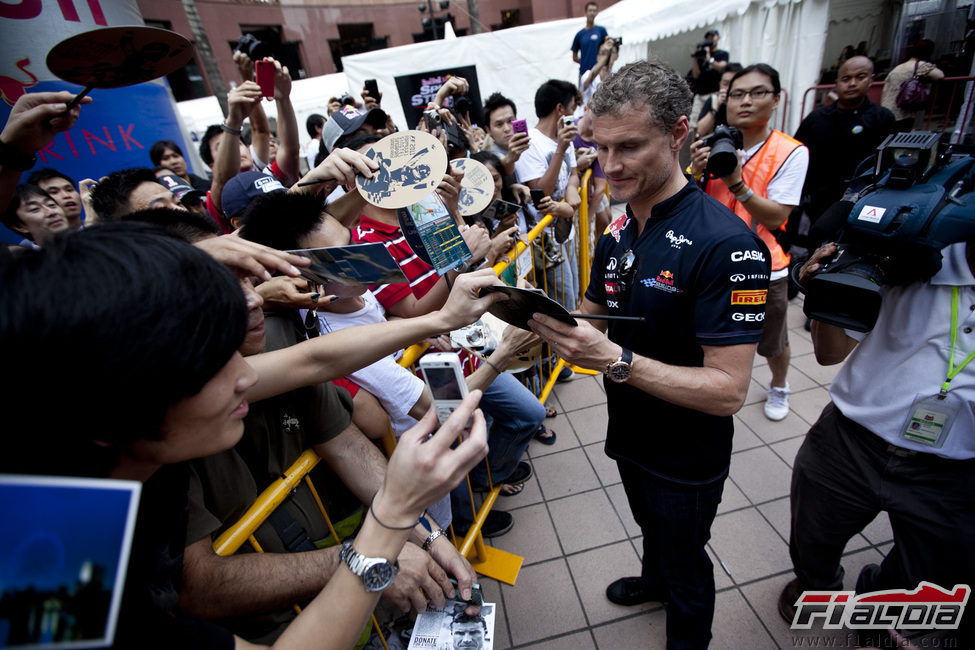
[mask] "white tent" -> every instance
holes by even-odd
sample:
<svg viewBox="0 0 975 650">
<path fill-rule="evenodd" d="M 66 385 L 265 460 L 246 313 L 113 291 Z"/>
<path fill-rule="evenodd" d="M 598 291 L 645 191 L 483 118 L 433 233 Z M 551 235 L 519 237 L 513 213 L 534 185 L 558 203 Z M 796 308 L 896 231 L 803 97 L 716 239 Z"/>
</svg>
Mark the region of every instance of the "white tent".
<svg viewBox="0 0 975 650">
<path fill-rule="evenodd" d="M 630 61 L 653 55 L 666 61 L 683 73 L 691 68 L 690 54 L 709 28 L 717 28 L 721 36 L 719 47 L 729 51 L 731 60 L 746 64 L 765 61 L 777 70 L 786 93 L 780 105 L 780 114 L 772 118 L 776 128 L 783 128 L 783 108 L 785 132 L 793 133 L 798 124 L 801 112 L 799 105 L 805 90 L 819 80 L 829 22 L 829 0 L 713 0 L 657 2 L 649 3 L 642 0 L 622 0 L 599 14 L 597 21 L 613 33 L 623 38 L 621 61 Z"/>
<path fill-rule="evenodd" d="M 575 33 L 585 25 L 584 17 L 548 22 L 460 37 L 450 40 L 436 40 L 343 57 L 343 67 L 351 88 L 360 89 L 365 78 L 376 78 L 384 99 L 382 106 L 400 126 L 405 125 L 405 117 L 398 98 L 394 77 L 456 66 L 476 65 L 479 85 L 482 100 L 496 90 L 515 101 L 520 117 L 527 118 L 530 125 L 534 123 L 533 103 L 535 91 L 546 79 L 557 78 L 578 82 L 578 65 L 573 62 L 570 47 Z"/>
</svg>

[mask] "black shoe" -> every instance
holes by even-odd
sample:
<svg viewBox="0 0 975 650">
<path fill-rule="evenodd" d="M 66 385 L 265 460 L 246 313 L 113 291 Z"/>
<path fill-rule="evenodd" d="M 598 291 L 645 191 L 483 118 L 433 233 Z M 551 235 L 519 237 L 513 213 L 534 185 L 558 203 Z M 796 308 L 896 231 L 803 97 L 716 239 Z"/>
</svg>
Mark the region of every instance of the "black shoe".
<svg viewBox="0 0 975 650">
<path fill-rule="evenodd" d="M 481 528 L 481 532 L 484 537 L 498 537 L 510 531 L 513 526 L 513 517 L 510 513 L 500 510 L 492 509 L 488 514 Z M 457 537 L 462 538 L 466 536 L 470 528 L 470 523 L 463 524 L 455 523 L 453 526 L 454 532 Z"/>
<path fill-rule="evenodd" d="M 796 603 L 801 594 L 798 578 L 795 578 L 786 584 L 781 593 L 778 600 L 778 611 L 780 615 L 790 626 L 794 621 L 797 609 Z"/>
<path fill-rule="evenodd" d="M 531 478 L 533 474 L 532 466 L 528 462 L 521 461 L 510 475 L 501 480 L 500 483 L 513 485 L 522 484 Z M 474 491 L 489 491 L 489 486 L 471 486 Z"/>
<path fill-rule="evenodd" d="M 665 596 L 652 590 L 641 577 L 624 577 L 613 582 L 606 588 L 606 597 L 613 603 L 623 606 L 632 606 L 648 602 L 666 602 Z"/>
</svg>

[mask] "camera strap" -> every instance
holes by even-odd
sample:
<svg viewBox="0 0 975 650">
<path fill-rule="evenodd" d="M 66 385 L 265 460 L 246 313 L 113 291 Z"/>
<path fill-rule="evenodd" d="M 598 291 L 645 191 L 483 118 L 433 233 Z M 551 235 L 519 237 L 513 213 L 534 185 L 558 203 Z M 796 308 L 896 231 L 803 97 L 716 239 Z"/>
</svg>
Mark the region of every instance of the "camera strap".
<svg viewBox="0 0 975 650">
<path fill-rule="evenodd" d="M 954 353 L 957 341 L 957 334 L 959 303 L 959 292 L 957 286 L 952 286 L 951 325 L 950 333 L 951 343 L 947 376 L 938 394 L 918 393 L 909 411 L 899 436 L 905 441 L 939 449 L 944 446 L 952 426 L 960 412 L 967 407 L 965 403 L 956 393 L 949 393 L 951 381 L 965 368 L 975 355 L 975 350 L 971 353 L 956 367 L 954 361 Z"/>
<path fill-rule="evenodd" d="M 956 347 L 959 303 L 959 291 L 957 286 L 952 286 L 951 327 L 951 345 L 949 357 L 949 366 L 946 379 L 941 388 L 940 396 L 944 398 L 947 394 L 950 388 L 950 383 L 967 365 L 975 356 L 975 349 L 956 368 L 954 364 L 954 352 Z"/>
</svg>

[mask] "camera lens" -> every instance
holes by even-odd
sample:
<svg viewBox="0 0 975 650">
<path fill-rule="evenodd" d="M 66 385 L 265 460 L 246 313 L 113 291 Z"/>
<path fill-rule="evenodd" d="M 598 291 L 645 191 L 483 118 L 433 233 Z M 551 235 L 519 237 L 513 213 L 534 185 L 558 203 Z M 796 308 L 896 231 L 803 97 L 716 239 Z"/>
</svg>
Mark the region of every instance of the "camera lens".
<svg viewBox="0 0 975 650">
<path fill-rule="evenodd" d="M 729 139 L 723 138 L 717 141 L 712 147 L 707 163 L 707 171 L 712 175 L 719 178 L 727 176 L 733 172 L 738 164 L 737 154 L 733 143 Z"/>
</svg>

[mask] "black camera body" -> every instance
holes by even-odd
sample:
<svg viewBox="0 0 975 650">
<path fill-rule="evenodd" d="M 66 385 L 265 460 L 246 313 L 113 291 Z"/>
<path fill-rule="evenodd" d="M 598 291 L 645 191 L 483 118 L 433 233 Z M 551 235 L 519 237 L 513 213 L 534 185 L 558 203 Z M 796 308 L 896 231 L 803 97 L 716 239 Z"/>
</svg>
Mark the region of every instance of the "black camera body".
<svg viewBox="0 0 975 650">
<path fill-rule="evenodd" d="M 621 47 L 623 41 L 622 37 L 613 37 L 614 45 L 615 43 L 615 48 L 618 49 Z"/>
<path fill-rule="evenodd" d="M 470 112 L 472 105 L 471 100 L 466 96 L 459 96 L 454 102 L 454 112 L 458 115 L 464 115 Z"/>
<path fill-rule="evenodd" d="M 693 57 L 697 59 L 700 67 L 704 67 L 704 63 L 708 58 L 710 49 L 714 47 L 714 41 L 711 39 L 707 39 L 695 45 L 695 50 Z"/>
<path fill-rule="evenodd" d="M 727 176 L 733 172 L 738 165 L 738 150 L 743 148 L 743 137 L 741 133 L 736 127 L 724 125 L 717 125 L 712 133 L 703 139 L 704 145 L 711 148 L 706 167 L 706 171 L 713 177 L 720 178 Z"/>
<path fill-rule="evenodd" d="M 869 332 L 876 323 L 886 286 L 903 286 L 928 280 L 941 269 L 943 248 L 953 243 L 975 239 L 975 156 L 957 155 L 949 147 L 939 154 L 939 133 L 915 131 L 891 135 L 879 146 L 876 169 L 855 181 L 860 190 L 854 201 L 842 201 L 834 205 L 821 219 L 827 219 L 830 211 L 846 215 L 837 237 L 837 253 L 808 278 L 802 289 L 805 293 L 804 312 L 810 318 L 855 331 Z"/>
<path fill-rule="evenodd" d="M 235 49 L 247 55 L 250 60 L 255 62 L 272 55 L 270 46 L 256 38 L 253 34 L 244 34 L 239 38 Z"/>
<path fill-rule="evenodd" d="M 346 106 L 355 106 L 356 102 L 354 98 L 346 92 L 338 98 L 341 105 Z"/>
</svg>

